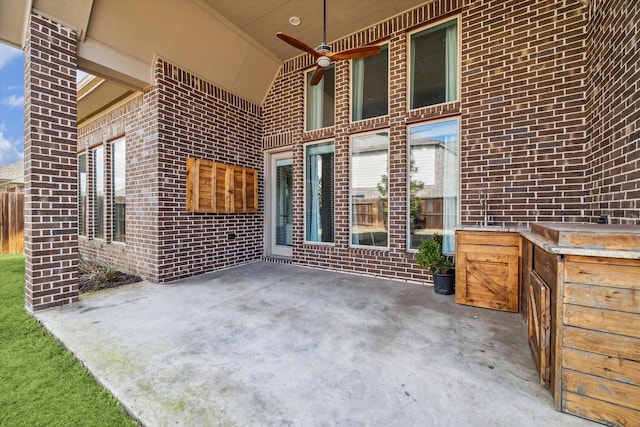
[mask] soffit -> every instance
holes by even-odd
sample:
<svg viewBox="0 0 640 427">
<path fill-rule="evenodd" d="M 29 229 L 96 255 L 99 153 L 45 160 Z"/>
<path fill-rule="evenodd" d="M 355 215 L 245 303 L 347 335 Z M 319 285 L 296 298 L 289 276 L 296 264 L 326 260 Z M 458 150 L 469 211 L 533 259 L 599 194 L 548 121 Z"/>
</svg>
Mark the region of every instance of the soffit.
<svg viewBox="0 0 640 427">
<path fill-rule="evenodd" d="M 63 24 L 77 31 L 79 40 L 83 40 L 85 36 L 87 27 L 92 10 L 93 0 L 77 1 L 79 0 L 33 0 L 33 10 L 44 16 L 55 19 L 58 23 Z"/>
<path fill-rule="evenodd" d="M 257 104 L 262 103 L 283 61 L 302 53 L 274 36 L 277 31 L 284 32 L 315 48 L 322 40 L 322 0 L 32 0 L 0 0 L 0 40 L 15 45 L 23 44 L 29 9 L 34 10 L 78 31 L 78 68 L 129 90 L 140 90 L 152 84 L 155 60 L 159 56 L 225 89 Z M 327 0 L 327 41 L 331 42 L 421 4 L 425 0 Z M 299 16 L 302 21 L 300 26 L 291 26 L 288 21 L 289 16 Z"/>
</svg>

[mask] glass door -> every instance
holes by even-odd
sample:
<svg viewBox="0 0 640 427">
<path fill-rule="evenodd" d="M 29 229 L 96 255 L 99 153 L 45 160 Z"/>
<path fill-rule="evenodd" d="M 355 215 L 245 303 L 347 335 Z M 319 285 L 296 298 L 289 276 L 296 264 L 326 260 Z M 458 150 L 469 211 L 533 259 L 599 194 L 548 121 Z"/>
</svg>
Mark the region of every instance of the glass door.
<svg viewBox="0 0 640 427">
<path fill-rule="evenodd" d="M 270 227 L 270 248 L 271 255 L 287 257 L 292 257 L 293 215 L 293 160 L 291 152 L 284 152 L 272 154 L 270 164 L 270 201 L 268 206 L 270 206 L 270 217 L 269 221 Z"/>
</svg>

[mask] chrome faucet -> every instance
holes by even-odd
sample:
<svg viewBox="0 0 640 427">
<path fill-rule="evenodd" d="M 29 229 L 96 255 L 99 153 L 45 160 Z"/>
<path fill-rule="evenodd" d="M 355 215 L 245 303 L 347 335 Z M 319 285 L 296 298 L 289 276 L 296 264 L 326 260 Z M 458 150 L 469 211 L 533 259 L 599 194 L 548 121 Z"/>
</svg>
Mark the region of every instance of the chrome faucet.
<svg viewBox="0 0 640 427">
<path fill-rule="evenodd" d="M 479 197 L 481 205 L 483 208 L 483 227 L 487 227 L 488 223 L 488 196 L 485 192 L 484 190 L 480 190 L 479 193 Z"/>
</svg>

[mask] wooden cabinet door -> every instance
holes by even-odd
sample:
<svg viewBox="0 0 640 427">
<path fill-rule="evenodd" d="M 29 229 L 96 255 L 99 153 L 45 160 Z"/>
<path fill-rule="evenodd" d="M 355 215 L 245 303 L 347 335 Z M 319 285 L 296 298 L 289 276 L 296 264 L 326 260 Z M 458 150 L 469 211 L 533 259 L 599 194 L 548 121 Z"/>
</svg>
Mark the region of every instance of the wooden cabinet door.
<svg viewBox="0 0 640 427">
<path fill-rule="evenodd" d="M 187 195 L 186 206 L 189 211 L 205 213 L 255 213 L 258 209 L 258 172 L 253 169 L 221 163 L 203 159 L 187 158 Z"/>
<path fill-rule="evenodd" d="M 187 195 L 186 204 L 187 210 L 195 212 L 212 212 L 214 208 L 214 191 L 213 191 L 215 179 L 215 162 L 203 159 L 187 158 Z"/>
<path fill-rule="evenodd" d="M 530 271 L 527 281 L 527 308 L 528 330 L 528 340 L 530 349 L 539 374 L 540 380 L 545 387 L 549 387 L 550 381 L 550 289 L 535 271 Z"/>
<path fill-rule="evenodd" d="M 473 248 L 462 246 L 463 250 L 458 251 L 456 258 L 456 303 L 471 305 L 477 307 L 492 308 L 498 310 L 509 311 L 517 313 L 519 309 L 519 294 L 518 281 L 520 257 L 517 247 L 507 247 L 499 248 L 500 253 L 489 253 L 496 248 L 479 246 Z M 463 249 L 471 249 L 467 251 Z"/>
</svg>

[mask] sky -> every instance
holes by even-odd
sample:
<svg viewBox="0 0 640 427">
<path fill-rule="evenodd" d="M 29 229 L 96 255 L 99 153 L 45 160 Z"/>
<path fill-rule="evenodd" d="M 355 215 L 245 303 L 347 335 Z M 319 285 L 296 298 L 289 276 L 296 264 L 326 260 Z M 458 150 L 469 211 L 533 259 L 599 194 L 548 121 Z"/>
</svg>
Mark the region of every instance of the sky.
<svg viewBox="0 0 640 427">
<path fill-rule="evenodd" d="M 0 43 L 0 167 L 22 160 L 24 152 L 24 53 L 19 49 Z M 88 74 L 77 69 L 76 81 L 79 82 Z"/>
<path fill-rule="evenodd" d="M 4 44 L 0 43 L 0 167 L 13 163 L 23 158 L 24 146 L 24 56 L 22 51 Z"/>
</svg>

